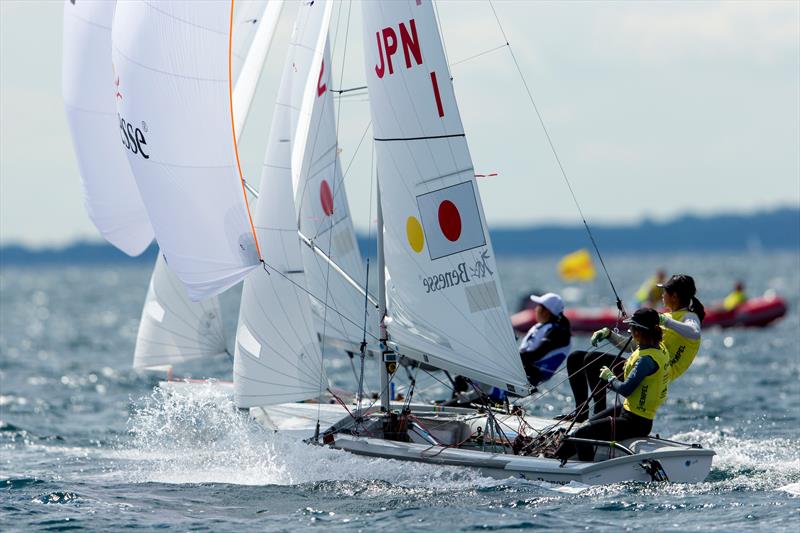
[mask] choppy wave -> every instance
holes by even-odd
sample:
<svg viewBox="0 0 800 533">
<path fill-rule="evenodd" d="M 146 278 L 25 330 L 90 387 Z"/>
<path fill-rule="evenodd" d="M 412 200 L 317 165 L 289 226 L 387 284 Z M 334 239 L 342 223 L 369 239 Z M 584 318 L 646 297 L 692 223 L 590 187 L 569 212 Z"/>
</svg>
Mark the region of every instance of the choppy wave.
<svg viewBox="0 0 800 533">
<path fill-rule="evenodd" d="M 154 481 L 168 483 L 224 483 L 254 485 L 296 485 L 322 482 L 363 480 L 382 481 L 407 487 L 435 486 L 442 489 L 472 487 L 490 481 L 471 470 L 360 457 L 329 448 L 310 446 L 297 439 L 265 429 L 250 418 L 248 414 L 237 410 L 230 397 L 211 386 L 196 387 L 192 394 L 174 394 L 157 388 L 133 413 L 129 421 L 131 438 L 117 448 L 116 455 L 129 461 L 130 470 L 125 473 L 131 481 L 142 482 Z"/>
</svg>

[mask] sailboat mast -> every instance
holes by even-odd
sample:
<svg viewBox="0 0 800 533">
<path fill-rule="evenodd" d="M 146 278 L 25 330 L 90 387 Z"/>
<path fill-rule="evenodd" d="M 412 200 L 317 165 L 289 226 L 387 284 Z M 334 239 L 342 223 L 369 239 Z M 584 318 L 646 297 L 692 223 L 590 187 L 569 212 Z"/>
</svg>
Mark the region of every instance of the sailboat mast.
<svg viewBox="0 0 800 533">
<path fill-rule="evenodd" d="M 377 250 L 378 284 L 379 297 L 378 301 L 380 321 L 380 343 L 382 355 L 379 365 L 381 388 L 381 408 L 382 412 L 388 412 L 390 407 L 389 374 L 387 365 L 394 364 L 396 355 L 388 347 L 388 334 L 385 323 L 386 309 L 386 293 L 385 262 L 383 240 L 383 233 L 384 229 L 380 187 L 379 181 L 376 176 L 377 200 Z"/>
</svg>

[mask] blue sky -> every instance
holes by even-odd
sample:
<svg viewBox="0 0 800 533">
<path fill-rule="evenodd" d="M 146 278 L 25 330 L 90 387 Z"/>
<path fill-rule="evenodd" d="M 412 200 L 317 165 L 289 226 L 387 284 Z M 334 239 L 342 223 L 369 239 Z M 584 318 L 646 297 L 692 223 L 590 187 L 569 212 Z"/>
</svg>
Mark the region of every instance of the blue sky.
<svg viewBox="0 0 800 533">
<path fill-rule="evenodd" d="M 644 218 L 663 220 L 685 213 L 751 212 L 759 209 L 800 204 L 800 2 L 497 2 L 495 7 L 586 216 L 593 223 L 638 221 Z M 100 239 L 83 209 L 78 171 L 61 101 L 61 1 L 25 2 L 1 0 L 0 13 L 0 243 L 64 244 L 76 239 Z M 438 7 L 460 108 L 477 173 L 499 172 L 498 176 L 479 180 L 486 215 L 492 227 L 547 223 L 578 223 L 578 215 L 506 47 L 465 62 L 460 61 L 505 43 L 487 1 L 460 3 L 442 1 Z M 370 116 L 365 98 L 352 98 L 341 103 L 341 156 L 345 168 L 353 160 L 346 180 L 354 222 L 363 230 L 375 216 L 369 205 L 369 145 L 355 150 Z M 241 144 L 245 174 L 256 183 L 294 8 L 285 10 Z M 359 5 L 354 1 L 346 54 L 344 40 L 348 3 L 336 8 L 332 28 L 336 87 L 363 85 Z"/>
</svg>

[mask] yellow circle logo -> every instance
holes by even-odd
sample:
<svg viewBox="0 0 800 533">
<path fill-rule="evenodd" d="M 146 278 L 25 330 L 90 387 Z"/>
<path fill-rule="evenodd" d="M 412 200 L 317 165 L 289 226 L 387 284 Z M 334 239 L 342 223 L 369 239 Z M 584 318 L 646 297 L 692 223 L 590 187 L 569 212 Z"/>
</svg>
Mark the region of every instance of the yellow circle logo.
<svg viewBox="0 0 800 533">
<path fill-rule="evenodd" d="M 418 253 L 422 251 L 424 243 L 424 236 L 422 227 L 418 219 L 412 216 L 408 216 L 406 226 L 407 238 L 410 245 L 413 250 Z"/>
</svg>

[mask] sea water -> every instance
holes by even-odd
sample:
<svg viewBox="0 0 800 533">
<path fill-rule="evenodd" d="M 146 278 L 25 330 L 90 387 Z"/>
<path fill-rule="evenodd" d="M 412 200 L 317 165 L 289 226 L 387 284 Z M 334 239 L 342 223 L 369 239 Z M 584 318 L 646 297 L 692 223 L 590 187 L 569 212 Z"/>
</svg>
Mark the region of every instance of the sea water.
<svg viewBox="0 0 800 533">
<path fill-rule="evenodd" d="M 606 262 L 619 295 L 628 301 L 640 282 L 657 268 L 694 275 L 705 303 L 722 298 L 737 278 L 745 281 L 751 296 L 773 289 L 789 301 L 789 315 L 768 329 L 705 330 L 700 354 L 688 372 L 671 386 L 669 399 L 659 413 L 653 432 L 712 448 L 717 452 L 709 479 L 699 484 L 625 483 L 597 487 L 559 486 L 517 479 L 493 480 L 471 470 L 360 457 L 325 448 L 308 446 L 258 427 L 212 386 L 202 386 L 187 396 L 171 396 L 156 388 L 160 375 L 130 369 L 137 326 L 151 268 L 144 265 L 9 267 L 0 272 L 0 530 L 116 530 L 126 528 L 229 531 L 256 530 L 478 530 L 552 528 L 595 531 L 648 530 L 743 530 L 797 531 L 800 521 L 800 262 L 798 252 L 752 254 L 708 254 L 606 257 Z M 529 290 L 564 290 L 579 305 L 610 305 L 614 296 L 601 271 L 596 282 L 566 290 L 555 273 L 556 257 L 500 259 L 498 264 L 510 308 Z M 553 415 L 570 410 L 572 402 L 562 371 L 544 387 L 554 389 L 532 407 L 536 414 Z M 325 363 L 334 384 L 352 388 L 359 362 L 326 350 Z M 183 370 L 189 375 L 230 379 L 230 361 L 222 358 Z M 416 399 L 447 395 L 439 377 L 419 374 Z M 222 298 L 228 333 L 235 331 L 237 291 Z M 369 386 L 376 387 L 374 365 L 367 363 Z M 586 336 L 575 336 L 575 347 L 587 346 Z"/>
</svg>

